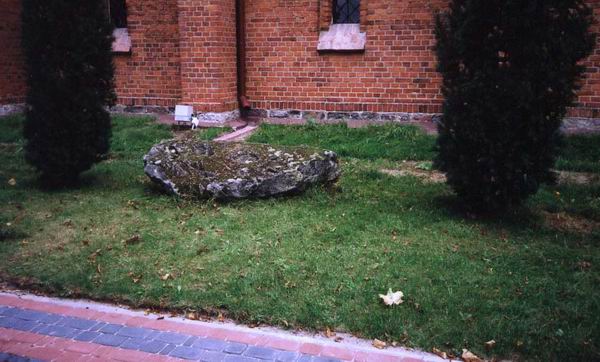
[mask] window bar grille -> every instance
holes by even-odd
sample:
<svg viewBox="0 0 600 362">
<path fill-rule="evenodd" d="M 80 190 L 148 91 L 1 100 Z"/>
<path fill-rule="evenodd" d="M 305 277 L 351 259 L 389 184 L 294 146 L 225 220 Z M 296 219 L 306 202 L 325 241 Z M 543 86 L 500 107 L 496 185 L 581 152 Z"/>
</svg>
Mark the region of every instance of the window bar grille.
<svg viewBox="0 0 600 362">
<path fill-rule="evenodd" d="M 353 24 L 360 23 L 360 0 L 333 0 L 333 24 Z"/>
</svg>

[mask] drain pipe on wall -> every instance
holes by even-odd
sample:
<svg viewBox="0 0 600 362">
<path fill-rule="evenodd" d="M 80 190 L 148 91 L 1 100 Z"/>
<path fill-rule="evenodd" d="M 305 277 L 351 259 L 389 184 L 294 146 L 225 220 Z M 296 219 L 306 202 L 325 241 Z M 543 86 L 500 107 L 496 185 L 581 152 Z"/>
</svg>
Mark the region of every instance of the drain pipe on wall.
<svg viewBox="0 0 600 362">
<path fill-rule="evenodd" d="M 251 104 L 246 95 L 246 31 L 245 8 L 245 0 L 236 0 L 236 23 L 237 69 L 237 92 L 241 118 L 246 120 L 248 111 L 251 109 Z"/>
</svg>

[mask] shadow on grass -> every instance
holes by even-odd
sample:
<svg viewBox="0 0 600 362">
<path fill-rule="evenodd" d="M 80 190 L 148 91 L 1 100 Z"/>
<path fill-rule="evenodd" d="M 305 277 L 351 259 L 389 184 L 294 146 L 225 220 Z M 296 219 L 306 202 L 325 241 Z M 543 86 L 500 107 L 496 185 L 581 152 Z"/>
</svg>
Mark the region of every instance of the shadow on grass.
<svg viewBox="0 0 600 362">
<path fill-rule="evenodd" d="M 600 245 L 600 230 L 590 233 L 575 231 L 558 230 L 550 227 L 540 212 L 532 206 L 526 204 L 505 212 L 504 213 L 474 214 L 470 212 L 468 207 L 455 195 L 435 196 L 434 203 L 439 208 L 445 210 L 449 219 L 457 222 L 464 221 L 471 225 L 483 227 L 490 232 L 501 234 L 507 232 L 514 236 L 524 236 L 532 231 L 536 233 L 540 236 L 548 236 L 547 240 L 554 240 L 563 244 L 568 240 L 572 241 L 569 246 L 574 247 L 581 247 L 585 245 Z"/>
</svg>

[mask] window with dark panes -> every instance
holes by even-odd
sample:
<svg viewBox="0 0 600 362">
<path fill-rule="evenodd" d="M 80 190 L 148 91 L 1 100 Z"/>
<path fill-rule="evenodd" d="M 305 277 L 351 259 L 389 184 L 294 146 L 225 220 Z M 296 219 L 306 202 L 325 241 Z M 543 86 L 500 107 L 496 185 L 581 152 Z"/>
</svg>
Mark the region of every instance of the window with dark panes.
<svg viewBox="0 0 600 362">
<path fill-rule="evenodd" d="M 355 24 L 360 23 L 360 0 L 333 0 L 333 24 Z"/>
<path fill-rule="evenodd" d="M 117 28 L 127 28 L 127 9 L 125 0 L 108 0 L 108 12 L 109 18 L 112 24 Z"/>
</svg>

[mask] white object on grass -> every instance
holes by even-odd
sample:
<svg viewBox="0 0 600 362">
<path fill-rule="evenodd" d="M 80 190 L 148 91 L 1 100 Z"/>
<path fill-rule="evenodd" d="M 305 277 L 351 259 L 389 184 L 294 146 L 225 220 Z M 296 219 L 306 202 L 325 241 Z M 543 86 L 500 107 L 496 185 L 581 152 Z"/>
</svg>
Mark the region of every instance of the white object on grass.
<svg viewBox="0 0 600 362">
<path fill-rule="evenodd" d="M 200 120 L 195 116 L 193 116 L 192 119 L 192 130 L 196 129 L 196 127 L 197 129 L 200 123 Z"/>
<path fill-rule="evenodd" d="M 393 292 L 391 288 L 388 291 L 387 295 L 379 294 L 379 297 L 383 300 L 384 304 L 389 306 L 396 305 L 403 303 L 402 299 L 404 295 L 402 291 Z"/>
</svg>

